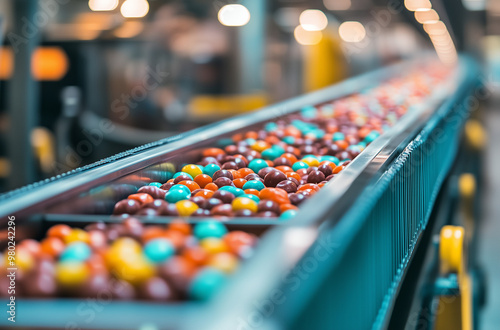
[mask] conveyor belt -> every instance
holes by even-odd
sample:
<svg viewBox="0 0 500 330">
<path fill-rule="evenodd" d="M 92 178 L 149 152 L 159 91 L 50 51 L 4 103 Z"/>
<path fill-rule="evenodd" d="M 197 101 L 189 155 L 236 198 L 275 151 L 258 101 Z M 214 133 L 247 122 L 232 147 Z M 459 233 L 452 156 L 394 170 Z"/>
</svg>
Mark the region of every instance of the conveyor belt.
<svg viewBox="0 0 500 330">
<path fill-rule="evenodd" d="M 425 226 L 437 192 L 454 157 L 462 123 L 467 114 L 467 107 L 453 107 L 464 100 L 476 83 L 476 67 L 470 60 L 462 58 L 453 78 L 446 84 L 437 87 L 425 104 L 408 112 L 399 123 L 370 144 L 335 180 L 302 205 L 297 216 L 291 222 L 278 224 L 254 223 L 263 226 L 273 227 L 264 234 L 253 258 L 244 263 L 225 289 L 212 301 L 204 305 L 189 303 L 172 306 L 132 302 L 126 303 L 110 302 L 88 323 L 75 312 L 83 302 L 76 300 L 55 300 L 48 303 L 27 299 L 19 304 L 19 308 L 37 310 L 29 319 L 20 319 L 19 325 L 32 326 L 66 327 L 70 321 L 82 328 L 134 329 L 143 325 L 144 317 L 159 328 L 217 329 L 254 328 L 323 328 L 327 325 L 343 329 L 383 328 L 386 322 L 413 251 Z M 143 177 L 161 182 L 163 171 L 180 164 L 179 155 L 183 155 L 183 162 L 188 161 L 199 149 L 213 145 L 220 139 L 296 111 L 307 105 L 316 104 L 351 94 L 384 81 L 415 63 L 403 63 L 349 80 L 340 84 L 269 107 L 249 115 L 241 116 L 191 132 L 143 146 L 64 175 L 0 196 L 0 216 L 16 215 L 25 235 L 33 235 L 34 228 L 41 228 L 51 222 L 88 222 L 100 216 L 80 215 L 84 209 L 87 213 L 108 214 L 114 203 L 144 182 Z M 327 253 L 318 257 L 318 249 L 324 249 Z M 243 225 L 234 220 L 229 225 Z"/>
</svg>

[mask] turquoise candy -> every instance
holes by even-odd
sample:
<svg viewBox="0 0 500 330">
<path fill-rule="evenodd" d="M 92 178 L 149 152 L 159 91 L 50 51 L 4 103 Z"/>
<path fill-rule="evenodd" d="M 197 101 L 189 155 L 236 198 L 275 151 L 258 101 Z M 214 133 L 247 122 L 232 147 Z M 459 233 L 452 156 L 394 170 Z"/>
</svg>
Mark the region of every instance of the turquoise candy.
<svg viewBox="0 0 500 330">
<path fill-rule="evenodd" d="M 245 194 L 241 196 L 238 197 L 244 197 L 252 200 L 257 203 L 261 202 L 260 201 L 260 198 L 255 195 L 251 194 Z"/>
<path fill-rule="evenodd" d="M 165 198 L 165 200 L 170 203 L 175 203 L 179 201 L 188 199 L 191 197 L 191 193 L 187 187 L 186 187 L 188 191 L 185 190 L 181 188 L 179 188 L 171 189 L 175 187 L 174 186 L 166 193 Z"/>
<path fill-rule="evenodd" d="M 345 138 L 344 134 L 340 132 L 337 132 L 333 134 L 332 139 L 334 141 L 338 141 L 345 140 Z"/>
<path fill-rule="evenodd" d="M 256 140 L 251 138 L 248 138 L 245 140 L 248 145 L 251 146 L 255 144 L 256 142 Z"/>
<path fill-rule="evenodd" d="M 84 242 L 75 242 L 68 245 L 62 253 L 60 257 L 60 261 L 76 261 L 83 262 L 87 260 L 91 256 L 92 252 L 91 248 Z"/>
<path fill-rule="evenodd" d="M 285 153 L 285 149 L 279 145 L 274 145 L 270 148 L 274 150 L 277 155 L 277 157 L 276 158 L 280 156 Z"/>
<path fill-rule="evenodd" d="M 247 181 L 243 186 L 243 190 L 250 189 L 255 189 L 260 191 L 261 190 L 265 188 L 265 184 L 258 180 L 249 180 L 251 181 Z"/>
<path fill-rule="evenodd" d="M 320 160 L 321 162 L 324 161 L 329 161 L 335 163 L 335 165 L 337 165 L 341 162 L 340 161 L 337 157 L 329 155 L 323 155 L 325 156 L 321 156 Z"/>
<path fill-rule="evenodd" d="M 267 160 L 273 160 L 278 157 L 279 157 L 278 153 L 273 149 L 272 148 L 268 148 L 268 149 L 263 150 L 261 154 L 262 157 Z"/>
<path fill-rule="evenodd" d="M 296 216 L 297 212 L 296 210 L 288 210 L 284 212 L 280 215 L 280 220 L 288 220 Z"/>
<path fill-rule="evenodd" d="M 215 164 L 209 164 L 205 166 L 202 171 L 203 171 L 203 174 L 210 175 L 208 176 L 213 177 L 213 174 L 221 169 L 221 167 Z"/>
<path fill-rule="evenodd" d="M 156 263 L 160 263 L 165 261 L 171 257 L 175 254 L 175 249 L 172 243 L 167 239 L 161 238 L 157 238 L 159 239 L 154 239 L 145 244 L 144 249 L 144 254 L 151 262 Z"/>
<path fill-rule="evenodd" d="M 295 137 L 291 136 L 286 136 L 281 140 L 284 142 L 288 144 L 294 144 L 295 142 Z"/>
<path fill-rule="evenodd" d="M 220 290 L 227 280 L 226 276 L 223 272 L 213 268 L 207 267 L 198 272 L 190 284 L 189 289 L 189 296 L 193 299 L 198 300 L 205 301 L 212 297 L 216 293 Z"/>
<path fill-rule="evenodd" d="M 300 169 L 307 168 L 310 166 L 304 162 L 300 161 L 298 161 L 296 162 L 292 165 L 293 172 L 294 170 L 295 172 L 299 170 Z"/>
<path fill-rule="evenodd" d="M 201 222 L 195 225 L 193 230 L 195 237 L 201 240 L 210 237 L 220 238 L 224 236 L 227 232 L 226 227 L 221 223 L 217 221 L 204 221 L 206 222 Z"/>
<path fill-rule="evenodd" d="M 218 146 L 223 148 L 224 147 L 228 146 L 233 144 L 234 142 L 232 138 L 226 138 L 219 140 L 217 143 Z"/>
<path fill-rule="evenodd" d="M 180 190 L 186 193 L 190 193 L 190 191 L 188 187 L 184 185 L 180 184 L 176 184 L 172 186 L 169 190 L 170 191 L 176 190 Z"/>
<path fill-rule="evenodd" d="M 314 158 L 319 160 L 318 157 L 318 156 L 311 154 L 307 154 L 306 156 L 305 154 L 302 158 L 302 159 L 309 158 Z"/>
<path fill-rule="evenodd" d="M 161 183 L 157 182 L 153 182 L 148 185 L 151 186 L 152 186 L 160 188 L 162 185 Z"/>
<path fill-rule="evenodd" d="M 254 159 L 249 163 L 248 167 L 251 169 L 256 173 L 257 173 L 262 169 L 269 166 L 268 165 L 263 159 Z"/>
<path fill-rule="evenodd" d="M 264 129 L 269 132 L 270 132 L 274 131 L 278 129 L 278 125 L 276 123 L 272 122 L 269 122 L 265 124 Z"/>
<path fill-rule="evenodd" d="M 364 142 L 368 144 L 369 143 L 373 142 L 380 134 L 378 131 L 372 131 L 365 137 Z"/>
<path fill-rule="evenodd" d="M 244 192 L 245 191 L 241 189 L 233 186 L 224 186 L 220 188 L 219 189 L 219 190 L 223 190 L 227 191 L 231 193 L 236 197 L 238 197 L 245 194 Z"/>
<path fill-rule="evenodd" d="M 312 106 L 308 106 L 301 109 L 301 114 L 304 118 L 308 118 L 311 119 L 316 117 L 317 115 L 318 110 L 316 108 Z"/>
<path fill-rule="evenodd" d="M 183 175 L 183 174 L 188 176 L 189 178 L 190 176 L 190 180 L 193 180 L 193 177 L 189 174 L 185 172 L 176 172 L 178 173 L 174 174 L 173 179 L 177 178 L 178 176 Z"/>
</svg>

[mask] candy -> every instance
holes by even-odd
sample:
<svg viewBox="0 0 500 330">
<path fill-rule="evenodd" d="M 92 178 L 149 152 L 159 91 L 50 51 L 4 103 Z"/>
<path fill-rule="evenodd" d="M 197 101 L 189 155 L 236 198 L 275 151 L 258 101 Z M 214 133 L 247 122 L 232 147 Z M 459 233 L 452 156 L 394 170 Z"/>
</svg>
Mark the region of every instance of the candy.
<svg viewBox="0 0 500 330">
<path fill-rule="evenodd" d="M 210 298 L 225 284 L 226 280 L 226 276 L 222 271 L 212 268 L 207 267 L 199 272 L 195 277 L 192 282 L 189 289 L 189 294 L 191 298 L 204 301 Z"/>
<path fill-rule="evenodd" d="M 174 255 L 175 249 L 171 242 L 169 240 L 161 238 L 150 240 L 144 247 L 144 253 L 148 260 L 154 263 L 159 263 L 163 262 Z"/>
<path fill-rule="evenodd" d="M 85 264 L 81 262 L 73 261 L 67 261 L 58 263 L 55 270 L 56 274 L 56 279 L 59 284 L 63 286 L 73 286 L 81 284 L 89 277 L 89 270 Z"/>
<path fill-rule="evenodd" d="M 60 256 L 60 261 L 69 261 L 82 262 L 86 261 L 90 257 L 92 253 L 90 247 L 86 243 L 82 242 L 75 242 L 68 245 L 65 249 Z"/>
<path fill-rule="evenodd" d="M 194 234 L 199 240 L 211 237 L 219 238 L 224 236 L 227 232 L 227 230 L 224 225 L 219 222 L 215 221 L 205 221 L 207 222 L 202 222 L 195 225 L 194 230 Z"/>
<path fill-rule="evenodd" d="M 183 201 L 179 201 L 175 204 L 179 213 L 180 216 L 189 216 L 196 211 L 199 207 L 197 204 L 191 201 L 187 200 L 181 200 Z"/>
<path fill-rule="evenodd" d="M 257 203 L 253 200 L 249 198 L 243 197 L 239 197 L 235 199 L 234 199 L 232 203 L 233 210 L 236 211 L 240 210 L 247 209 L 253 212 L 257 212 L 258 211 L 258 207 Z"/>
</svg>

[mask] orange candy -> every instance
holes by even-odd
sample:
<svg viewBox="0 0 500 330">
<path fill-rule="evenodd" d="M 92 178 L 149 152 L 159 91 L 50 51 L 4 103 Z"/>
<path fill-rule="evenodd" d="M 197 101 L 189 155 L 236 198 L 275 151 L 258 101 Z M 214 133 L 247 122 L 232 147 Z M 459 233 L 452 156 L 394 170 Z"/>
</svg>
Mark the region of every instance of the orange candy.
<svg viewBox="0 0 500 330">
<path fill-rule="evenodd" d="M 192 231 L 191 228 L 191 227 L 187 222 L 180 220 L 173 220 L 168 226 L 169 230 L 177 231 L 185 235 L 190 235 Z"/>
<path fill-rule="evenodd" d="M 273 167 L 274 165 L 273 161 L 269 160 L 266 160 L 266 164 L 267 163 L 269 167 Z"/>
<path fill-rule="evenodd" d="M 287 192 L 285 190 L 277 188 L 265 188 L 260 191 L 259 196 L 261 200 L 268 199 L 268 200 L 272 200 L 278 203 L 279 204 L 289 204 L 290 202 Z"/>
<path fill-rule="evenodd" d="M 288 210 L 298 210 L 298 207 L 292 204 L 284 204 L 280 205 L 280 210 L 282 213 Z"/>
<path fill-rule="evenodd" d="M 309 184 L 305 184 L 299 187 L 297 191 L 304 191 L 310 189 L 316 192 L 320 190 L 320 187 L 319 189 L 318 185 L 311 183 L 307 183 Z"/>
<path fill-rule="evenodd" d="M 204 158 L 205 157 L 215 157 L 218 155 L 224 155 L 226 154 L 225 151 L 219 148 L 207 148 L 209 149 L 205 149 L 202 154 Z"/>
<path fill-rule="evenodd" d="M 250 131 L 246 133 L 245 136 L 246 139 L 255 139 L 255 141 L 258 137 L 258 133 L 254 131 Z"/>
<path fill-rule="evenodd" d="M 226 244 L 229 248 L 232 253 L 238 254 L 242 248 L 246 247 L 250 247 L 254 245 L 256 241 L 256 237 L 246 232 L 240 231 L 232 231 L 225 235 L 223 239 Z"/>
<path fill-rule="evenodd" d="M 285 130 L 285 136 L 292 136 L 296 138 L 300 138 L 302 135 L 301 131 L 296 128 L 293 126 L 287 126 Z"/>
<path fill-rule="evenodd" d="M 287 159 L 292 163 L 292 164 L 296 162 L 297 161 L 297 157 L 294 156 L 296 155 L 289 153 L 284 153 L 284 154 L 280 156 Z"/>
<path fill-rule="evenodd" d="M 212 197 L 214 193 L 214 191 L 207 189 L 202 189 L 193 196 L 200 196 L 206 199 L 208 199 Z"/>
<path fill-rule="evenodd" d="M 371 132 L 371 130 L 370 128 L 365 126 L 365 127 L 360 128 L 358 131 L 358 135 L 360 138 L 361 139 L 365 139 L 367 135 Z"/>
<path fill-rule="evenodd" d="M 287 172 L 285 173 L 288 179 L 289 177 L 294 178 L 300 182 L 301 178 L 299 174 L 295 172 Z"/>
<path fill-rule="evenodd" d="M 335 168 L 333 171 L 333 174 L 336 174 L 343 170 L 344 166 L 341 165 L 336 167 Z"/>
<path fill-rule="evenodd" d="M 49 237 L 56 237 L 62 239 L 64 239 L 64 237 L 70 234 L 72 230 L 68 225 L 60 224 L 52 227 L 48 230 L 47 235 Z"/>
<path fill-rule="evenodd" d="M 284 173 L 291 172 L 293 171 L 291 167 L 287 166 L 276 166 L 278 167 L 274 167 L 278 170 L 279 170 Z"/>
<path fill-rule="evenodd" d="M 241 177 L 241 178 L 245 178 L 248 175 L 254 173 L 254 171 L 252 169 L 245 167 L 246 168 L 242 168 L 237 171 Z"/>
<path fill-rule="evenodd" d="M 200 184 L 199 186 L 196 182 L 189 180 L 182 180 L 184 181 L 180 181 L 179 184 L 186 186 L 191 192 L 195 190 L 200 189 Z"/>
<path fill-rule="evenodd" d="M 61 238 L 55 237 L 48 237 L 41 241 L 41 252 L 51 256 L 54 257 L 58 257 L 62 252 L 65 248 L 65 245 Z"/>
<path fill-rule="evenodd" d="M 260 193 L 260 191 L 255 189 L 247 189 L 243 191 L 246 193 L 244 194 L 251 194 L 256 196 L 259 197 Z"/>
<path fill-rule="evenodd" d="M 205 250 L 199 246 L 195 246 L 191 247 L 185 248 L 182 254 L 183 257 L 197 265 L 201 266 L 202 265 L 207 261 L 209 257 L 209 253 Z"/>
<path fill-rule="evenodd" d="M 335 163 L 334 163 L 330 161 L 323 161 L 318 165 L 322 165 L 327 164 L 332 168 L 333 171 L 336 167 Z"/>
<path fill-rule="evenodd" d="M 346 150 L 349 146 L 348 142 L 344 140 L 338 140 L 340 141 L 335 141 L 335 144 L 342 150 Z"/>
<path fill-rule="evenodd" d="M 38 255 L 41 251 L 41 247 L 39 242 L 35 240 L 31 239 L 24 239 L 19 245 L 19 246 L 25 249 L 34 255 Z"/>
<path fill-rule="evenodd" d="M 165 231 L 164 229 L 158 226 L 153 226 L 149 227 L 146 227 L 143 232 L 141 236 L 141 239 L 143 243 L 145 243 L 150 240 L 153 239 L 157 238 L 162 237 Z"/>
<path fill-rule="evenodd" d="M 241 177 L 240 173 L 236 170 L 232 169 L 227 170 L 232 173 L 233 177 L 233 179 L 237 179 L 241 178 Z"/>
<path fill-rule="evenodd" d="M 198 187 L 203 188 L 208 184 L 212 182 L 212 178 L 208 175 L 204 174 L 199 174 L 194 178 L 194 182 L 195 182 L 200 186 Z"/>
<path fill-rule="evenodd" d="M 247 181 L 247 180 L 240 178 L 233 180 L 233 183 L 236 187 L 241 189 L 243 186 Z"/>
<path fill-rule="evenodd" d="M 206 185 L 205 188 L 206 189 L 213 191 L 214 191 L 214 192 L 218 190 L 218 186 L 217 185 L 213 183 L 210 183 Z"/>
<path fill-rule="evenodd" d="M 133 194 L 128 196 L 128 199 L 132 199 L 137 201 L 141 203 L 142 204 L 146 204 L 154 201 L 154 199 L 151 195 L 144 193 L 136 193 L 138 194 Z"/>
<path fill-rule="evenodd" d="M 170 229 L 167 229 L 162 236 L 163 238 L 167 238 L 174 246 L 177 249 L 181 248 L 184 244 L 186 239 L 186 236 L 182 233 L 178 231 Z"/>
</svg>

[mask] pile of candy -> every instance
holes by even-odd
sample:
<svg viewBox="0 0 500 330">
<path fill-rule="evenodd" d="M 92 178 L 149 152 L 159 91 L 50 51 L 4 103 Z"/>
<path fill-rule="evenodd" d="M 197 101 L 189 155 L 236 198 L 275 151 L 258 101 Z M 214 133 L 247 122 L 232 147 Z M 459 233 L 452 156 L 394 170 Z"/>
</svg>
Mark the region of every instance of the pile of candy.
<svg viewBox="0 0 500 330">
<path fill-rule="evenodd" d="M 178 172 L 168 172 L 168 182 L 151 182 L 115 205 L 114 214 L 125 214 L 145 216 L 234 217 L 279 217 L 284 220 L 294 217 L 300 204 L 315 193 L 340 172 L 369 144 L 407 112 L 411 105 L 418 104 L 431 93 L 430 86 L 439 85 L 449 72 L 447 68 L 430 65 L 410 72 L 402 78 L 393 79 L 378 87 L 325 104 L 307 107 L 300 112 L 266 124 L 262 130 L 237 134 L 228 140 L 222 140 L 217 148 L 209 148 L 203 151 L 199 163 L 183 165 Z"/>
<path fill-rule="evenodd" d="M 257 236 L 240 231 L 228 231 L 221 222 L 213 221 L 201 222 L 193 226 L 179 220 L 163 226 L 158 225 L 146 226 L 136 219 L 130 217 L 120 224 L 106 224 L 101 222 L 89 225 L 84 230 L 61 224 L 51 227 L 41 242 L 29 239 L 24 240 L 16 246 L 15 255 L 4 252 L 2 270 L 6 270 L 11 261 L 15 260 L 16 270 L 16 296 L 46 297 L 63 296 L 129 300 L 134 299 L 142 299 L 158 301 L 175 301 L 188 299 L 206 300 L 224 284 L 229 274 L 235 271 L 241 260 L 250 256 L 257 241 Z M 8 294 L 9 279 L 3 274 L 0 279 L 0 296 Z"/>
<path fill-rule="evenodd" d="M 361 151 L 409 110 L 411 106 L 420 104 L 431 92 L 431 87 L 441 85 L 449 75 L 449 68 L 434 63 L 408 71 L 400 78 L 390 80 L 375 88 L 328 103 L 304 108 L 300 113 L 287 116 L 268 123 L 259 130 L 237 134 L 228 140 L 221 140 L 217 147 L 204 149 L 197 164 L 184 164 L 178 171 L 166 172 L 167 182 L 151 182 L 115 205 L 114 213 L 145 216 L 206 217 L 261 217 L 287 219 L 294 217 L 300 204 L 316 193 L 359 155 Z M 84 230 L 63 225 L 52 226 L 43 241 L 25 240 L 16 246 L 15 263 L 17 269 L 17 295 L 40 297 L 65 296 L 172 301 L 186 299 L 207 300 L 226 280 L 227 275 L 236 269 L 240 261 L 250 255 L 257 240 L 256 236 L 240 231 L 228 232 L 223 224 L 215 219 L 192 226 L 182 221 L 175 221 L 165 226 L 146 226 L 135 218 L 125 216 L 122 224 L 97 223 L 87 226 Z M 7 276 L 0 276 L 0 295 L 6 294 L 9 283 Z M 14 258 L 7 249 L 2 259 L 7 266 Z"/>
</svg>

